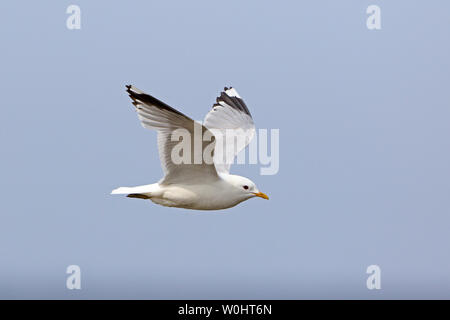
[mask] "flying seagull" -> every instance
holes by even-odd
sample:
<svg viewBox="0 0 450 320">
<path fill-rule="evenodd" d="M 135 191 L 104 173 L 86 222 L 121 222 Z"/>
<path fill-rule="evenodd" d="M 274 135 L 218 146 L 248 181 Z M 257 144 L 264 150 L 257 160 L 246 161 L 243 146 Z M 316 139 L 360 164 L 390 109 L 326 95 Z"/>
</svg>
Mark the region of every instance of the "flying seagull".
<svg viewBox="0 0 450 320">
<path fill-rule="evenodd" d="M 126 85 L 127 91 L 137 112 L 140 121 L 143 127 L 157 130 L 157 140 L 160 159 L 165 175 L 158 183 L 133 187 L 121 187 L 114 190 L 110 194 L 125 194 L 131 198 L 147 199 L 164 206 L 200 210 L 216 210 L 229 208 L 253 197 L 268 199 L 267 195 L 259 191 L 255 184 L 247 178 L 230 174 L 230 166 L 235 156 L 249 144 L 255 133 L 254 122 L 246 105 L 235 89 L 225 87 L 218 98 L 202 124 L 197 122 L 161 101 L 131 85 Z M 182 140 L 188 148 L 179 152 L 179 139 L 174 137 L 176 132 L 186 133 Z M 211 162 L 206 158 L 195 159 L 198 155 L 204 156 L 210 148 Z M 174 161 L 174 155 L 186 156 L 185 161 Z M 209 135 L 209 139 L 195 139 L 199 132 L 203 138 Z M 236 145 L 234 137 L 240 138 L 243 143 Z M 230 135 L 234 139 L 227 139 Z"/>
</svg>

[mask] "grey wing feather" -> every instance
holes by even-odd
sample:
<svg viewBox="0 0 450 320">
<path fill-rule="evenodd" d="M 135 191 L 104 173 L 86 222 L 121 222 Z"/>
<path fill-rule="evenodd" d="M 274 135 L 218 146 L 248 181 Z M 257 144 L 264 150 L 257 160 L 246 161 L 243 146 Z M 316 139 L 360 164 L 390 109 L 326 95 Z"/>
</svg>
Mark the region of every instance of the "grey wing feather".
<svg viewBox="0 0 450 320">
<path fill-rule="evenodd" d="M 158 132 L 157 140 L 160 159 L 165 176 L 160 182 L 162 184 L 187 183 L 202 180 L 211 180 L 218 179 L 217 172 L 213 163 L 208 164 L 203 160 L 203 151 L 207 145 L 216 143 L 213 138 L 212 141 L 206 141 L 195 139 L 195 126 L 202 135 L 208 130 L 203 126 L 182 113 L 159 100 L 141 91 L 133 86 L 129 85 L 127 91 L 137 112 L 142 125 L 146 128 L 152 129 L 156 129 Z M 183 129 L 189 131 L 191 159 L 186 163 L 176 164 L 172 158 L 172 150 L 181 141 L 172 141 L 172 133 L 178 129 Z M 201 163 L 194 163 L 195 157 L 202 159 Z M 196 148 L 194 143 L 202 143 L 201 148 Z"/>
<path fill-rule="evenodd" d="M 234 88 L 229 88 L 225 87 L 224 90 L 217 99 L 210 112 L 207 114 L 203 123 L 216 137 L 216 143 L 214 153 L 214 162 L 218 172 L 229 172 L 230 167 L 238 153 L 244 149 L 250 142 L 254 136 L 255 132 L 255 126 L 251 115 L 245 103 Z"/>
</svg>

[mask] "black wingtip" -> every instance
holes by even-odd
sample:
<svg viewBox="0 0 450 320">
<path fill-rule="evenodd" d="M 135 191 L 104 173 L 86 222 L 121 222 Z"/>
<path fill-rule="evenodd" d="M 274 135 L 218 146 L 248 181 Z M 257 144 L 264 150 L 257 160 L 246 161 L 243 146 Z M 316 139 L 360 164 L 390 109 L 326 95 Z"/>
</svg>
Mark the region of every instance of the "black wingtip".
<svg viewBox="0 0 450 320">
<path fill-rule="evenodd" d="M 227 90 L 234 88 L 232 87 L 229 88 L 225 87 L 225 91 L 220 93 L 222 94 L 220 96 L 216 98 L 216 104 L 220 104 L 221 100 L 227 104 L 231 107 L 235 109 L 243 112 L 251 117 L 251 115 L 245 103 L 242 99 L 242 98 L 234 96 L 230 96 L 226 91 Z"/>
<path fill-rule="evenodd" d="M 151 198 L 143 194 L 128 194 L 127 197 L 132 198 L 146 199 L 150 199 Z"/>
<path fill-rule="evenodd" d="M 142 105 L 145 104 L 157 107 L 157 108 L 166 110 L 175 113 L 184 117 L 188 118 L 187 116 L 175 109 L 169 106 L 163 102 L 157 99 L 150 95 L 144 93 L 135 87 L 133 91 L 132 89 L 132 85 L 126 85 L 127 90 L 126 90 L 132 100 L 133 105 L 138 109 L 139 109 L 138 105 Z"/>
</svg>

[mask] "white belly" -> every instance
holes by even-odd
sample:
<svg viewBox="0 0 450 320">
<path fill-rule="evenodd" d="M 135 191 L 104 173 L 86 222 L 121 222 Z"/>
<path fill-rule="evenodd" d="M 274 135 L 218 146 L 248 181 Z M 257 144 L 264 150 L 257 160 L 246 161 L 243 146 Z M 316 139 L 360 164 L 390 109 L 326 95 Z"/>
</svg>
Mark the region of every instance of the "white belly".
<svg viewBox="0 0 450 320">
<path fill-rule="evenodd" d="M 206 188 L 205 185 L 175 185 L 161 186 L 161 192 L 156 197 L 156 194 L 150 198 L 153 202 L 165 206 L 201 210 L 214 210 L 230 208 L 245 200 L 238 200 L 227 192 L 227 186 L 220 182 L 218 183 L 209 184 Z"/>
</svg>

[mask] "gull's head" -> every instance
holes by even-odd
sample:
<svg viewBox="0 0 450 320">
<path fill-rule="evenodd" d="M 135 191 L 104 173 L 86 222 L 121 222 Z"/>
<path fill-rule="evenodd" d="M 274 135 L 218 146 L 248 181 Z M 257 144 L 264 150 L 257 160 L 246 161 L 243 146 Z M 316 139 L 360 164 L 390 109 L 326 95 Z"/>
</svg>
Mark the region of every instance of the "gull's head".
<svg viewBox="0 0 450 320">
<path fill-rule="evenodd" d="M 270 198 L 266 194 L 260 191 L 256 186 L 254 182 L 247 178 L 241 176 L 233 175 L 229 175 L 226 179 L 228 183 L 232 185 L 234 190 L 235 195 L 242 199 L 242 201 L 255 197 L 260 197 L 267 200 Z"/>
</svg>

